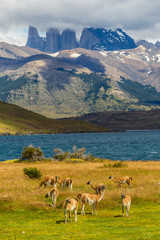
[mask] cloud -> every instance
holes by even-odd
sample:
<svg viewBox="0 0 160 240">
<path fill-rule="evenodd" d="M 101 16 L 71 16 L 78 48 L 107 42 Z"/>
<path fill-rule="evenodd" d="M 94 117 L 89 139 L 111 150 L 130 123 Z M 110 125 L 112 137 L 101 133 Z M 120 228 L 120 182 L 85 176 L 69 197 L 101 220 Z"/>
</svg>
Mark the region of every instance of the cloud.
<svg viewBox="0 0 160 240">
<path fill-rule="evenodd" d="M 83 0 L 79 1 L 75 0 L 11 0 L 1 0 L 0 17 L 0 41 L 10 41 L 9 43 L 25 44 L 27 39 L 27 32 L 23 31 L 30 25 L 37 27 L 40 32 L 45 32 L 50 27 L 56 27 L 62 30 L 66 28 L 72 28 L 78 32 L 79 34 L 83 27 L 98 27 L 113 28 L 120 27 L 125 31 L 132 34 L 131 36 L 136 39 L 141 38 L 151 40 L 156 40 L 160 39 L 160 13 L 159 15 L 160 4 L 160 0 L 154 0 L 154 3 L 149 0 Z"/>
</svg>

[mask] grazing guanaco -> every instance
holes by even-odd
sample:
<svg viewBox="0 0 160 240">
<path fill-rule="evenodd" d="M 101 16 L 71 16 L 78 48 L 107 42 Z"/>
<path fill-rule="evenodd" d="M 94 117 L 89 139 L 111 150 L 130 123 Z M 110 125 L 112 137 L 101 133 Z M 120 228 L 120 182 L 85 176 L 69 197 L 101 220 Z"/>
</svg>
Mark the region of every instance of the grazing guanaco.
<svg viewBox="0 0 160 240">
<path fill-rule="evenodd" d="M 118 178 L 111 176 L 110 175 L 109 179 L 112 179 L 113 182 L 118 183 L 118 186 L 121 187 L 122 187 L 122 184 L 127 183 L 130 188 L 131 186 L 132 177 L 127 177 L 129 176 L 124 177 L 120 177 Z"/>
<path fill-rule="evenodd" d="M 58 180 L 58 176 L 54 177 L 47 177 L 44 179 L 42 181 L 39 186 L 40 188 L 43 184 L 45 188 L 46 187 L 48 186 L 46 185 L 52 185 L 52 187 L 56 187 L 56 184 Z"/>
<path fill-rule="evenodd" d="M 71 191 L 72 189 L 73 182 L 71 178 L 64 178 L 66 179 L 58 180 L 57 179 L 57 183 L 61 185 L 59 186 L 62 186 L 63 191 L 65 187 L 69 188 Z"/>
<path fill-rule="evenodd" d="M 69 219 L 71 223 L 71 211 L 74 211 L 75 217 L 75 222 L 77 222 L 77 216 L 78 204 L 78 200 L 77 198 L 73 199 L 68 198 L 63 204 L 64 213 L 65 217 L 65 223 L 67 223 L 67 212 L 69 212 Z"/>
<path fill-rule="evenodd" d="M 91 194 L 87 193 L 79 194 L 77 195 L 78 199 L 82 200 L 81 201 L 81 215 L 85 215 L 84 209 L 85 203 L 90 204 L 88 205 L 92 205 L 92 214 L 94 214 L 94 209 L 95 211 L 96 216 L 97 214 L 97 207 L 98 201 L 99 203 L 102 199 L 104 195 L 105 190 L 105 186 L 101 186 L 100 191 L 100 193 L 98 194 Z"/>
<path fill-rule="evenodd" d="M 129 217 L 129 213 L 131 202 L 131 197 L 127 195 L 126 197 L 125 195 L 121 193 L 121 197 L 122 207 L 122 216 L 124 216 L 124 208 L 126 208 L 126 216 Z"/>
<path fill-rule="evenodd" d="M 92 184 L 92 180 L 91 180 L 88 182 L 86 183 L 91 186 L 93 190 L 94 189 L 96 192 L 96 194 L 99 194 L 102 186 L 103 186 L 105 185 L 101 183 L 96 186 L 93 186 Z"/>
<path fill-rule="evenodd" d="M 54 207 L 56 207 L 56 203 L 58 195 L 58 191 L 57 188 L 53 188 L 46 194 L 45 198 L 46 196 L 46 198 L 51 197 L 52 201 L 52 207 L 56 208 Z"/>
</svg>

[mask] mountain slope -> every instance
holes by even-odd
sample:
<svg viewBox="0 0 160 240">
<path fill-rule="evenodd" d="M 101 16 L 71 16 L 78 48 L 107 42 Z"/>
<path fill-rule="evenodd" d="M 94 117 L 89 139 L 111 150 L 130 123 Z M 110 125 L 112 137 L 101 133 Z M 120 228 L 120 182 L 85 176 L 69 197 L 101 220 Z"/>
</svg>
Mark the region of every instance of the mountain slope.
<svg viewBox="0 0 160 240">
<path fill-rule="evenodd" d="M 107 128 L 103 127 L 93 124 L 88 123 L 84 121 L 71 119 L 61 120 L 56 120 L 50 119 L 38 114 L 32 112 L 17 106 L 0 101 L 0 134 L 9 134 L 7 133 L 16 134 L 21 134 L 42 133 L 62 133 L 83 132 L 98 132 L 109 131 Z"/>
<path fill-rule="evenodd" d="M 115 51 L 97 51 L 78 48 L 73 50 L 66 50 L 52 54 L 45 53 L 17 59 L 0 58 L 0 99 L 6 102 L 13 103 L 20 106 L 51 118 L 63 118 L 83 115 L 89 113 L 113 110 L 148 110 L 160 108 L 160 83 L 159 79 L 160 69 L 160 51 L 155 48 L 151 49 L 147 49 L 142 46 L 134 49 Z"/>
<path fill-rule="evenodd" d="M 149 129 L 153 130 L 160 129 L 160 110 L 154 110 L 150 111 L 130 111 L 126 112 L 118 111 L 98 112 L 97 113 L 87 114 L 83 116 L 75 118 L 76 119 L 82 120 L 102 126 L 106 127 L 108 127 L 112 130 L 149 130 Z"/>
</svg>

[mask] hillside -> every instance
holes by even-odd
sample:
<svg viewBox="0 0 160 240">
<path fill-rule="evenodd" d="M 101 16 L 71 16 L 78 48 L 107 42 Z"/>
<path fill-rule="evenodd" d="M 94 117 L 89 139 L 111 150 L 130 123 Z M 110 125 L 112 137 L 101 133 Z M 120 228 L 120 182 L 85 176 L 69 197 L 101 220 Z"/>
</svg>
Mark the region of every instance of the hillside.
<svg viewBox="0 0 160 240">
<path fill-rule="evenodd" d="M 126 50 L 114 51 L 97 51 L 78 48 L 71 50 L 66 50 L 51 54 L 47 53 L 32 55 L 15 59 L 0 57 L 0 100 L 20 106 L 32 111 L 51 118 L 64 118 L 80 116 L 89 113 L 111 111 L 127 111 L 143 110 L 147 111 L 156 109 L 160 109 L 160 86 L 159 77 L 160 62 L 159 58 L 160 54 L 160 49 L 156 48 L 151 49 L 147 49 L 140 45 L 138 48 Z M 23 49 L 28 49 L 28 47 L 23 47 Z"/>
<path fill-rule="evenodd" d="M 24 134 L 45 133 L 62 133 L 83 132 L 99 132 L 108 131 L 108 129 L 103 127 L 96 126 L 95 124 L 86 123 L 85 121 L 68 119 L 69 120 L 55 120 L 47 118 L 43 116 L 24 109 L 15 105 L 10 104 L 6 103 L 0 101 L 0 134 L 2 135 L 13 134 Z"/>
<path fill-rule="evenodd" d="M 150 129 L 153 130 L 160 129 L 160 110 L 154 110 L 150 111 L 130 111 L 126 112 L 118 111 L 112 111 L 95 113 L 89 114 L 79 117 L 75 118 L 76 119 L 83 120 L 92 123 L 102 126 L 107 127 L 113 130 L 146 130 Z"/>
</svg>

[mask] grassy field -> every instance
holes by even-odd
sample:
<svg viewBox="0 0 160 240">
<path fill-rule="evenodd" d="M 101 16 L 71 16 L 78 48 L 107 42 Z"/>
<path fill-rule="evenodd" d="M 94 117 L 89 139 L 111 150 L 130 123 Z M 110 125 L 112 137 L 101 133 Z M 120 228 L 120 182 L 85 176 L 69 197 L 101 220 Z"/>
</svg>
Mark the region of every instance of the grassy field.
<svg viewBox="0 0 160 240">
<path fill-rule="evenodd" d="M 102 162 L 91 163 L 77 163 L 75 164 L 58 162 L 36 163 L 0 163 L 0 240 L 15 240 L 27 239 L 31 240 L 72 239 L 94 239 L 143 240 L 160 239 L 160 227 L 159 229 L 160 220 L 160 162 L 153 162 L 149 161 L 143 162 L 125 162 L 124 166 L 120 167 L 113 167 L 114 163 L 106 160 Z M 80 204 L 79 202 L 78 223 L 74 223 L 74 214 L 72 214 L 72 223 L 64 224 L 64 215 L 62 207 L 62 202 L 68 197 L 76 197 L 78 193 L 86 192 L 93 193 L 94 191 L 85 183 L 92 179 L 94 184 L 104 183 L 106 187 L 104 198 L 98 205 L 98 216 L 91 215 L 91 206 L 85 206 L 86 216 L 80 216 Z M 32 180 L 23 174 L 23 167 L 36 167 L 43 173 L 43 177 L 48 176 L 59 176 L 59 178 L 70 177 L 73 179 L 73 191 L 67 190 L 62 191 L 58 185 L 59 193 L 56 210 L 51 207 L 51 199 L 46 199 L 45 196 L 50 187 L 44 188 L 38 188 L 39 184 L 41 180 Z M 120 198 L 121 192 L 130 195 L 132 199 L 130 214 L 130 218 L 122 217 L 121 212 L 121 200 Z M 130 190 L 125 183 L 120 190 L 108 177 L 112 175 L 117 176 L 130 176 L 133 178 L 132 185 L 133 186 Z"/>
</svg>

